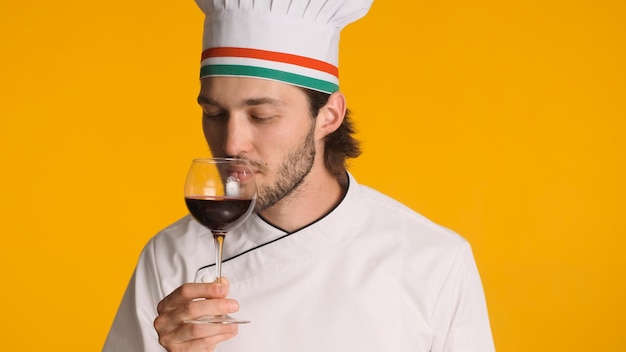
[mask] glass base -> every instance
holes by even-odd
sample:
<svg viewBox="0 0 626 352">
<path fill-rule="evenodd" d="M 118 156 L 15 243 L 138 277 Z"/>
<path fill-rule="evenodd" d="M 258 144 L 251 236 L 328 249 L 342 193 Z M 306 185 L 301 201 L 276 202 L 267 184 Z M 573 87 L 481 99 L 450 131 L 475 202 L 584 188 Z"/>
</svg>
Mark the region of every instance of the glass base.
<svg viewBox="0 0 626 352">
<path fill-rule="evenodd" d="M 228 315 L 215 315 L 213 316 L 207 316 L 192 320 L 184 320 L 184 323 L 193 324 L 246 324 L 251 322 L 247 320 L 242 320 L 232 317 Z"/>
</svg>

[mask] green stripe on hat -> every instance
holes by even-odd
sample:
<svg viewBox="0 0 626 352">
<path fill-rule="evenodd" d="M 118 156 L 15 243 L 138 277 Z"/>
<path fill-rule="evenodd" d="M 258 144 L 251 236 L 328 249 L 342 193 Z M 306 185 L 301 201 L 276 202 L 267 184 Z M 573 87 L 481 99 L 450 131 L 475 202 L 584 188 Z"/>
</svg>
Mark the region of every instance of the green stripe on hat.
<svg viewBox="0 0 626 352">
<path fill-rule="evenodd" d="M 223 76 L 243 76 L 265 78 L 281 81 L 298 86 L 304 87 L 331 94 L 339 89 L 338 85 L 330 82 L 296 74 L 262 67 L 237 65 L 209 65 L 201 67 L 200 77 L 225 75 Z"/>
</svg>

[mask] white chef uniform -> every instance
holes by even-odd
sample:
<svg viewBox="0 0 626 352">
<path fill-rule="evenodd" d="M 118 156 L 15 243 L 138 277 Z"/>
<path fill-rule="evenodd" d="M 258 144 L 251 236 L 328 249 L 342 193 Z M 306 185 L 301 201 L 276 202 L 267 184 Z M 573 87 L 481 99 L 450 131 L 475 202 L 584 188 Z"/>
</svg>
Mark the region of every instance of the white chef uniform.
<svg viewBox="0 0 626 352">
<path fill-rule="evenodd" d="M 230 279 L 230 297 L 239 301 L 241 309 L 234 316 L 251 320 L 251 324 L 239 326 L 239 335 L 217 346 L 218 352 L 344 352 L 348 351 L 371 352 L 389 351 L 436 352 L 488 352 L 494 349 L 482 286 L 469 244 L 462 237 L 430 221 L 394 200 L 358 183 L 350 174 L 348 191 L 338 206 L 319 220 L 293 233 L 285 233 L 254 214 L 246 223 L 226 236 L 223 274 Z M 214 252 L 212 234 L 188 216 L 153 237 L 142 253 L 104 347 L 105 352 L 132 351 L 163 351 L 153 327 L 158 302 L 183 283 L 195 281 L 214 281 Z"/>
</svg>

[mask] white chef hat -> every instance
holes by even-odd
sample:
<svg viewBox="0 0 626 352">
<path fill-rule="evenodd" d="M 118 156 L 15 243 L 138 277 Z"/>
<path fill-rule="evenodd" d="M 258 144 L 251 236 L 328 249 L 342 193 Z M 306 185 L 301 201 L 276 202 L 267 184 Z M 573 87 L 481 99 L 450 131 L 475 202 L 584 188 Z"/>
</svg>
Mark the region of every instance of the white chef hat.
<svg viewBox="0 0 626 352">
<path fill-rule="evenodd" d="M 201 77 L 216 76 L 239 76 L 254 77 L 275 80 L 327 93 L 332 93 L 338 90 L 338 52 L 340 31 L 348 24 L 357 20 L 366 14 L 374 0 L 195 0 L 205 15 Z"/>
</svg>

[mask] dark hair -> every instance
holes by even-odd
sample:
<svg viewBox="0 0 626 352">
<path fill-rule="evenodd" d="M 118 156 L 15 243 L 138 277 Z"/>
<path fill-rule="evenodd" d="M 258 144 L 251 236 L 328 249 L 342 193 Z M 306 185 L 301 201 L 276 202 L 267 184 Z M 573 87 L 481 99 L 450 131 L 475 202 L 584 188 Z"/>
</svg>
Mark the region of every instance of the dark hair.
<svg viewBox="0 0 626 352">
<path fill-rule="evenodd" d="M 348 109 L 342 123 L 337 130 L 327 136 L 325 143 L 324 161 L 326 167 L 337 179 L 342 180 L 346 177 L 346 161 L 350 158 L 356 158 L 361 154 L 360 143 L 353 135 L 356 131 L 351 120 L 351 114 Z M 330 96 L 329 94 L 304 88 L 302 88 L 306 94 L 308 98 L 310 106 L 310 111 L 313 117 L 317 116 L 321 108 L 326 105 Z"/>
</svg>

